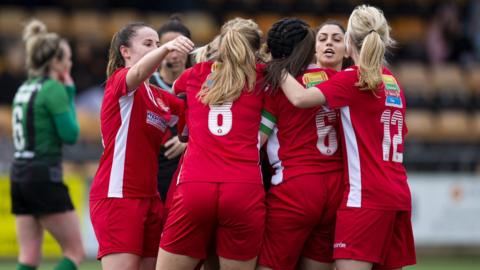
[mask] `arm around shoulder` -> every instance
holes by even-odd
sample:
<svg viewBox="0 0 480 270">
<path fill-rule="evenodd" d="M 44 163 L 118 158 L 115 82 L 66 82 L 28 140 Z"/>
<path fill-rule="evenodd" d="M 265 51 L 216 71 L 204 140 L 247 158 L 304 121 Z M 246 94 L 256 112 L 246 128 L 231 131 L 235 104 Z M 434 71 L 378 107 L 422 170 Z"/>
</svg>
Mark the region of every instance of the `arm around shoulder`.
<svg viewBox="0 0 480 270">
<path fill-rule="evenodd" d="M 325 96 L 323 94 L 317 87 L 306 88 L 297 81 L 291 74 L 287 73 L 286 78 L 282 81 L 281 87 L 288 100 L 296 107 L 301 108 L 308 108 L 316 106 L 325 104 L 326 102 Z"/>
</svg>

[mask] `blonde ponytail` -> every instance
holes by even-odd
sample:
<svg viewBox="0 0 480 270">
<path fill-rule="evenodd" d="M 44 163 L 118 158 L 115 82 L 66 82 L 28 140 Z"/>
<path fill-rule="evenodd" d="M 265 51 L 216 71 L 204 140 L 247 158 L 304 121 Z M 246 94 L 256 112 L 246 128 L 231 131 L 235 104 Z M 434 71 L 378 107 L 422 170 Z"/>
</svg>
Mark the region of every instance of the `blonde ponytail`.
<svg viewBox="0 0 480 270">
<path fill-rule="evenodd" d="M 23 41 L 27 41 L 36 36 L 47 33 L 47 29 L 44 23 L 36 19 L 33 19 L 26 25 L 23 31 Z"/>
<path fill-rule="evenodd" d="M 390 28 L 386 20 L 382 11 L 374 7 L 365 5 L 362 5 L 355 8 L 349 19 L 347 32 L 348 38 L 352 44 L 351 45 L 355 46 L 359 53 L 358 65 L 359 69 L 359 80 L 355 85 L 362 90 L 375 90 L 382 82 L 382 69 L 385 62 L 385 54 L 388 48 L 392 46 L 395 42 L 390 36 Z"/>
<path fill-rule="evenodd" d="M 25 26 L 23 33 L 23 40 L 25 44 L 27 70 L 30 77 L 39 76 L 45 76 L 48 72 L 51 61 L 56 57 L 61 59 L 63 56 L 63 51 L 60 47 L 61 38 L 56 33 L 48 33 L 45 24 L 39 20 L 33 19 Z"/>
<path fill-rule="evenodd" d="M 382 81 L 382 68 L 384 60 L 385 49 L 385 45 L 377 32 L 373 31 L 365 37 L 361 47 L 360 52 L 358 64 L 359 68 L 359 81 L 355 84 L 362 90 L 372 90 L 376 89 Z"/>
<path fill-rule="evenodd" d="M 250 20 L 236 19 L 244 21 L 246 23 L 234 23 L 228 22 L 223 26 L 219 41 L 218 54 L 217 59 L 214 65 L 215 69 L 206 81 L 198 95 L 202 103 L 210 105 L 218 105 L 227 102 L 233 102 L 240 96 L 243 90 L 252 91 L 254 88 L 256 80 L 256 61 L 255 52 L 260 46 L 260 37 L 257 25 Z"/>
</svg>

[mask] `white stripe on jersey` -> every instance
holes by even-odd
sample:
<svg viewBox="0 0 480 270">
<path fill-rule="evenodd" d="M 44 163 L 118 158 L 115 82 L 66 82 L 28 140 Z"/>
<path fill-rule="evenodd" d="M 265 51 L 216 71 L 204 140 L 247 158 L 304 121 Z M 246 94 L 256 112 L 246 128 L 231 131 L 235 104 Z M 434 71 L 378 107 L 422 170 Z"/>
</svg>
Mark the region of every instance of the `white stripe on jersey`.
<svg viewBox="0 0 480 270">
<path fill-rule="evenodd" d="M 115 140 L 114 152 L 110 175 L 108 190 L 108 197 L 123 198 L 123 182 L 127 140 L 130 118 L 134 99 L 134 95 L 127 95 L 121 97 L 119 101 L 121 120 L 121 124 L 117 133 Z"/>
<path fill-rule="evenodd" d="M 273 130 L 273 129 L 276 125 L 275 123 L 270 120 L 266 117 L 262 116 L 261 121 L 261 123 L 270 129 Z"/>
<path fill-rule="evenodd" d="M 359 153 L 356 136 L 353 127 L 351 120 L 350 111 L 349 107 L 345 106 L 340 109 L 341 115 L 342 124 L 344 131 L 345 142 L 347 150 L 347 156 L 348 166 L 349 180 L 350 188 L 348 196 L 347 205 L 349 207 L 361 207 L 361 195 L 362 190 L 361 173 Z"/>
<path fill-rule="evenodd" d="M 277 185 L 283 182 L 283 168 L 281 160 L 279 158 L 279 151 L 280 145 L 278 139 L 278 129 L 276 126 L 273 130 L 273 133 L 269 136 L 267 144 L 267 152 L 270 163 L 275 170 L 275 174 L 272 177 L 271 182 L 273 185 Z"/>
</svg>

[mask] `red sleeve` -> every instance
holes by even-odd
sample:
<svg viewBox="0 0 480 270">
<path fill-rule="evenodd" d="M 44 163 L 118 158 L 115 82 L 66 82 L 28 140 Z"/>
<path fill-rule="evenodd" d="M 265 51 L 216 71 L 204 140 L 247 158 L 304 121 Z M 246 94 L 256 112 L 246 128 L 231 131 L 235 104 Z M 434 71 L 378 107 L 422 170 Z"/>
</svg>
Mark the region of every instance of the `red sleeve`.
<svg viewBox="0 0 480 270">
<path fill-rule="evenodd" d="M 354 93 L 357 89 L 354 84 L 357 80 L 357 73 L 355 69 L 347 69 L 347 70 L 339 72 L 330 79 L 316 86 L 324 95 L 326 99 L 326 103 L 330 108 L 335 109 L 349 105 L 354 95 Z"/>
<path fill-rule="evenodd" d="M 184 114 L 186 105 L 184 100 L 167 92 L 163 91 L 161 92 L 162 96 L 167 103 L 170 109 L 171 113 L 171 114 L 179 116 L 180 115 Z"/>
<path fill-rule="evenodd" d="M 188 77 L 189 79 L 192 69 L 193 68 L 188 68 L 175 80 L 173 85 L 172 87 L 174 91 L 175 94 L 178 95 L 186 92 Z"/>
<path fill-rule="evenodd" d="M 276 97 L 281 94 L 282 89 L 279 89 L 280 92 L 276 92 L 276 94 L 265 94 L 264 99 L 263 111 L 265 111 L 272 115 L 276 120 L 277 114 Z"/>
<path fill-rule="evenodd" d="M 188 129 L 186 129 L 186 119 L 187 115 L 186 108 L 186 102 L 185 100 L 171 94 L 167 92 L 162 92 L 164 100 L 165 99 L 167 103 L 168 101 L 168 105 L 170 108 L 171 114 L 177 116 L 178 120 L 176 124 L 177 125 L 178 135 L 180 141 L 185 142 L 188 140 Z"/>
<path fill-rule="evenodd" d="M 128 72 L 129 68 L 119 68 L 113 73 L 109 79 L 110 89 L 114 91 L 114 95 L 119 97 L 127 95 L 128 89 L 127 90 L 126 80 L 126 76 Z"/>
</svg>

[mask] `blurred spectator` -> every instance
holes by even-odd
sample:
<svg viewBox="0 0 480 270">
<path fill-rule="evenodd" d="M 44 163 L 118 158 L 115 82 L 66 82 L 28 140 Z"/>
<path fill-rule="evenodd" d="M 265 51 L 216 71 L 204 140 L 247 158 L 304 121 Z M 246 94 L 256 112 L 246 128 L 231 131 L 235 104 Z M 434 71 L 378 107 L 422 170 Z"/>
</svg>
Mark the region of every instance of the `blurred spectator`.
<svg viewBox="0 0 480 270">
<path fill-rule="evenodd" d="M 79 95 L 87 89 L 97 85 L 103 84 L 105 80 L 106 58 L 106 50 L 100 48 L 101 42 L 91 39 L 81 38 L 76 40 L 74 48 L 74 62 L 75 64 L 72 69 L 72 76 L 76 79 L 77 85 L 77 91 Z"/>
<path fill-rule="evenodd" d="M 458 5 L 454 2 L 449 1 L 437 6 L 432 18 L 427 34 L 427 38 L 426 43 L 428 60 L 434 65 L 445 62 L 461 61 L 464 62 L 469 60 L 468 54 L 471 54 L 472 49 L 469 41 L 463 30 L 463 25 L 460 19 L 460 11 Z"/>
<path fill-rule="evenodd" d="M 7 104 L 11 104 L 14 96 L 18 88 L 25 79 L 25 58 L 23 50 L 23 46 L 19 42 L 14 42 L 8 46 L 5 52 L 5 63 L 4 67 L 3 72 L 0 73 L 0 84 L 2 89 L 0 96 L 0 104 L 6 105 Z"/>
<path fill-rule="evenodd" d="M 74 51 L 75 64 L 72 70 L 73 76 L 76 79 L 78 91 L 76 103 L 79 109 L 82 109 L 91 113 L 100 115 L 100 109 L 104 92 L 103 85 L 105 81 L 106 57 L 106 51 L 101 47 L 102 43 L 97 40 L 82 38 L 76 40 Z"/>
<path fill-rule="evenodd" d="M 467 9 L 469 13 L 468 15 L 467 28 L 467 33 L 473 44 L 473 50 L 477 61 L 480 60 L 480 30 L 479 32 L 480 26 L 480 0 L 473 0 L 471 1 L 470 1 Z"/>
</svg>

